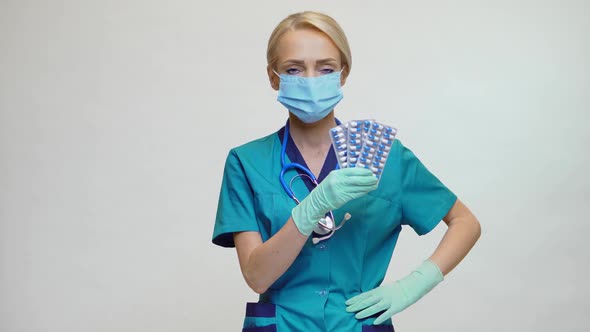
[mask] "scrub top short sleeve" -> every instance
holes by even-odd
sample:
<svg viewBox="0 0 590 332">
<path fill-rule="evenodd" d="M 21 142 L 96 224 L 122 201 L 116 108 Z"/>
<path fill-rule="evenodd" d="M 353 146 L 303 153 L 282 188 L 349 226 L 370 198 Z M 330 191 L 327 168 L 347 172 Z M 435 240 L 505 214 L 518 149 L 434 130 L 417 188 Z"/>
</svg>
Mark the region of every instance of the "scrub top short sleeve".
<svg viewBox="0 0 590 332">
<path fill-rule="evenodd" d="M 431 231 L 443 218 L 454 204 L 458 197 L 446 187 L 436 176 L 431 173 L 415 155 L 412 151 L 398 141 L 400 169 L 401 179 L 401 190 L 402 224 L 410 225 L 418 235 L 423 235 Z"/>
<path fill-rule="evenodd" d="M 220 193 L 213 237 L 213 243 L 224 247 L 235 247 L 233 239 L 233 233 L 243 231 L 259 231 L 254 208 L 254 194 L 246 178 L 243 167 L 235 151 L 232 148 L 226 160 Z"/>
</svg>

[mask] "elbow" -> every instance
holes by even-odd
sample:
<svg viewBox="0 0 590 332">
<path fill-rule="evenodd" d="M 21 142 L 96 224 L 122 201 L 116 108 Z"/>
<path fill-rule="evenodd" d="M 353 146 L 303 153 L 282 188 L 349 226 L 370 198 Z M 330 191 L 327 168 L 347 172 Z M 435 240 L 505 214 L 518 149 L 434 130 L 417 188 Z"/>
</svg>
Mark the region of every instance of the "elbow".
<svg viewBox="0 0 590 332">
<path fill-rule="evenodd" d="M 480 238 L 482 230 L 481 229 L 481 225 L 477 218 L 474 215 L 472 223 L 473 225 L 473 230 L 475 241 L 476 241 Z"/>
<path fill-rule="evenodd" d="M 479 239 L 481 235 L 482 230 L 481 229 L 481 225 L 476 217 L 472 214 L 461 218 L 455 218 L 449 222 L 449 227 L 461 229 L 463 233 L 469 240 L 474 245 Z"/>
<path fill-rule="evenodd" d="M 268 287 L 256 285 L 249 285 L 252 290 L 256 293 L 260 295 L 264 294 L 268 289 Z"/>
<path fill-rule="evenodd" d="M 264 294 L 268 289 L 268 286 L 266 286 L 249 282 L 247 282 L 249 287 L 256 293 L 260 295 Z"/>
<path fill-rule="evenodd" d="M 256 293 L 260 295 L 260 294 L 264 294 L 268 289 L 270 286 L 258 278 L 255 277 L 250 274 L 244 273 L 244 278 L 249 287 Z"/>
</svg>

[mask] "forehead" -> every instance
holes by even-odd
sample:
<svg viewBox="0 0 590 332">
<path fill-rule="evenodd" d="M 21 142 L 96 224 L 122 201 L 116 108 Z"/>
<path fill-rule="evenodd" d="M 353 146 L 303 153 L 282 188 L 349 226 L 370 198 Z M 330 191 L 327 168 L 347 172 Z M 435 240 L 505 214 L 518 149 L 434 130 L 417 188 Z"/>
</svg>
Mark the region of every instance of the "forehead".
<svg viewBox="0 0 590 332">
<path fill-rule="evenodd" d="M 278 43 L 277 54 L 280 61 L 291 59 L 299 59 L 303 60 L 308 59 L 318 59 L 331 57 L 338 60 L 340 59 L 340 53 L 337 47 L 331 39 L 325 34 L 319 31 L 310 29 L 301 29 L 297 30 L 290 30 L 283 35 Z"/>
</svg>

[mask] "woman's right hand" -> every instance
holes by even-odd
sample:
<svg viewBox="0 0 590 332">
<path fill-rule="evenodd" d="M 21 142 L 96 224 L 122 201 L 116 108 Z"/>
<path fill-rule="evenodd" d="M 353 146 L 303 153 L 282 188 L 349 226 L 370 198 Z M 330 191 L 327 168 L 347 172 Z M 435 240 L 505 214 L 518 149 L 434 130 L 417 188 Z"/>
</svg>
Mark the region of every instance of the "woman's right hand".
<svg viewBox="0 0 590 332">
<path fill-rule="evenodd" d="M 363 168 L 346 168 L 332 171 L 305 199 L 292 210 L 292 219 L 301 233 L 305 235 L 309 236 L 319 221 L 328 211 L 336 209 L 342 206 L 353 199 L 360 197 L 377 188 L 378 180 L 369 169 Z"/>
</svg>

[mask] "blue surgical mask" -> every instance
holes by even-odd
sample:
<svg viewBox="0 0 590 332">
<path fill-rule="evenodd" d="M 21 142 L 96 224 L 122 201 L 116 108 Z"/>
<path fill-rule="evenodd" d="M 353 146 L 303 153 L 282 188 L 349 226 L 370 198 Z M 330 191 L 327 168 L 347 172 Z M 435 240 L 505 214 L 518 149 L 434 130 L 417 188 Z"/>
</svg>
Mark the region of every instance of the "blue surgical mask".
<svg viewBox="0 0 590 332">
<path fill-rule="evenodd" d="M 275 73 L 280 77 L 280 85 L 277 100 L 302 121 L 306 123 L 314 123 L 326 117 L 344 96 L 340 84 L 342 71 L 314 77 L 303 77 L 299 76 Z"/>
</svg>

